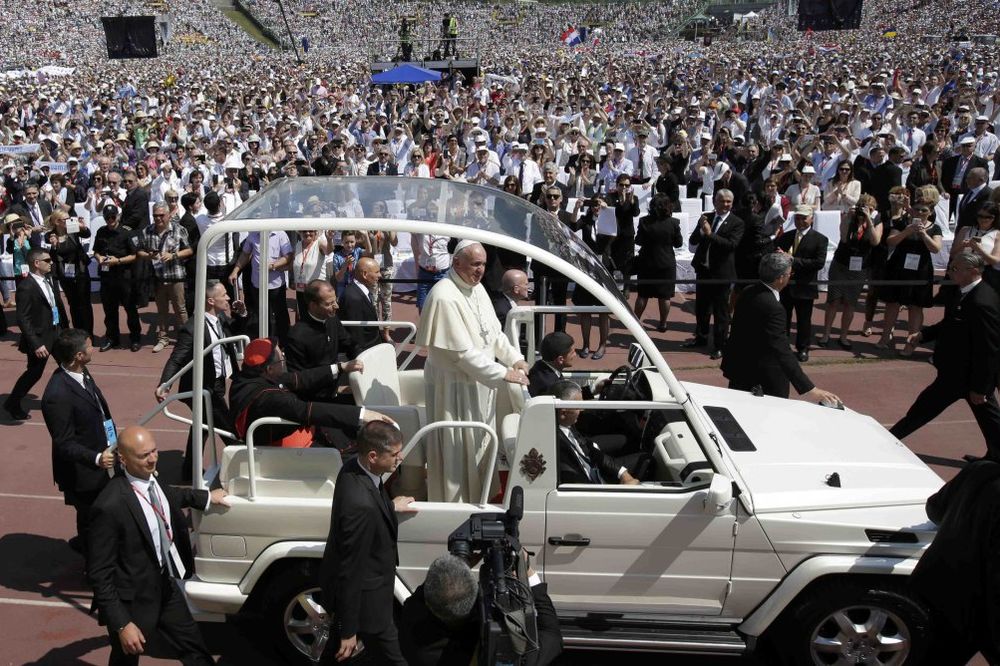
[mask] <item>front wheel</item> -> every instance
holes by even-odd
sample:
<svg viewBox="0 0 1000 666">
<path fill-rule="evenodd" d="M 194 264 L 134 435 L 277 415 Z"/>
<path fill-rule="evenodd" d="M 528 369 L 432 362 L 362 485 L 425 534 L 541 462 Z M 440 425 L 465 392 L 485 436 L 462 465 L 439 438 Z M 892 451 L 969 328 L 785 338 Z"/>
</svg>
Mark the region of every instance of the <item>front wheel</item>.
<svg viewBox="0 0 1000 666">
<path fill-rule="evenodd" d="M 785 613 L 772 637 L 772 647 L 788 664 L 822 666 L 865 664 L 875 666 L 915 666 L 922 662 L 930 641 L 929 630 L 930 622 L 927 610 L 907 595 L 902 586 L 888 581 L 854 582 L 841 579 L 812 586 L 798 602 Z"/>
<path fill-rule="evenodd" d="M 292 563 L 276 575 L 267 588 L 263 616 L 264 628 L 270 636 L 274 647 L 281 653 L 286 663 L 307 665 L 319 663 L 330 639 L 331 617 L 324 608 L 322 591 L 318 583 L 318 562 L 303 561 Z"/>
</svg>

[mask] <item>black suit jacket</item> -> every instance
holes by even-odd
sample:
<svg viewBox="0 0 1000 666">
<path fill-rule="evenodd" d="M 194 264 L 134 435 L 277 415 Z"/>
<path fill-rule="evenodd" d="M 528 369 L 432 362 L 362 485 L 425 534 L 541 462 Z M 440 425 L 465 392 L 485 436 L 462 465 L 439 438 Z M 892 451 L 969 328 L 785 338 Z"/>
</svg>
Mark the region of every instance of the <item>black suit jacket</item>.
<svg viewBox="0 0 1000 666">
<path fill-rule="evenodd" d="M 161 373 L 160 384 L 164 383 L 193 359 L 195 320 L 192 317 L 179 330 L 176 344 Z M 248 317 L 229 318 L 222 314 L 219 318 L 223 337 L 241 334 L 246 328 Z M 203 355 L 204 387 L 210 391 L 216 379 L 214 359 L 212 354 Z M 223 346 L 224 352 L 228 355 L 233 373 L 240 369 L 234 346 L 228 344 Z M 192 387 L 193 374 L 190 370 L 179 378 L 179 392 L 189 391 Z M 201 325 L 205 348 L 212 343 L 206 319 Z"/>
<path fill-rule="evenodd" d="M 792 280 L 786 290 L 788 297 L 797 300 L 815 300 L 818 296 L 818 286 L 816 282 L 818 273 L 825 265 L 829 239 L 813 227 L 801 240 L 793 258 L 792 269 Z M 797 232 L 784 233 L 777 241 L 775 245 L 787 253 L 791 252 Z"/>
<path fill-rule="evenodd" d="M 284 348 L 288 370 L 301 371 L 337 363 L 339 355 L 342 351 L 348 358 L 354 358 L 358 351 L 352 338 L 337 316 L 331 317 L 323 323 L 307 315 L 289 329 L 287 344 Z"/>
<path fill-rule="evenodd" d="M 25 354 L 33 354 L 38 347 L 45 346 L 50 352 L 60 329 L 68 326 L 66 313 L 58 290 L 53 287 L 53 293 L 57 306 L 60 321 L 58 325 L 53 323 L 52 311 L 45 294 L 34 278 L 29 275 L 18 284 L 16 291 L 16 310 L 21 333 L 18 349 Z"/>
<path fill-rule="evenodd" d="M 340 300 L 340 309 L 339 316 L 342 321 L 379 321 L 378 314 L 369 297 L 365 295 L 357 284 L 352 282 L 346 286 Z M 359 353 L 382 342 L 381 329 L 376 326 L 359 327 L 353 326 L 346 329 L 354 344 L 355 354 Z"/>
<path fill-rule="evenodd" d="M 90 521 L 88 570 L 100 622 L 116 632 L 133 621 L 147 637 L 155 629 L 159 615 L 164 581 L 149 528 L 137 495 L 124 475 L 120 474 L 108 483 L 92 507 Z M 189 577 L 195 571 L 184 508 L 203 509 L 208 502 L 208 492 L 204 490 L 180 489 L 159 485 L 168 501 L 173 540 Z"/>
<path fill-rule="evenodd" d="M 733 212 L 745 220 L 750 211 L 747 208 L 747 196 L 750 190 L 750 185 L 747 177 L 742 174 L 732 170 L 728 185 L 715 180 L 715 189 L 716 193 L 720 189 L 728 189 L 732 192 L 734 197 Z"/>
<path fill-rule="evenodd" d="M 29 211 L 27 204 L 23 201 L 12 206 L 7 213 L 17 213 L 25 220 L 34 226 L 35 222 Z M 41 224 L 44 225 L 52 211 L 51 203 L 41 197 L 38 197 L 37 201 L 41 215 Z M 32 247 L 39 247 L 39 243 L 43 235 L 39 233 L 33 233 L 29 236 Z"/>
<path fill-rule="evenodd" d="M 108 474 L 96 464 L 96 458 L 108 445 L 104 424 L 104 420 L 111 417 L 110 409 L 100 389 L 93 383 L 98 400 L 59 366 L 50 379 L 42 396 L 42 413 L 52 441 L 52 459 L 53 479 L 60 489 L 67 494 L 67 501 L 75 494 L 99 491 L 108 481 Z"/>
<path fill-rule="evenodd" d="M 572 444 L 557 424 L 556 432 L 558 467 L 558 484 L 587 484 L 592 482 L 587 470 L 583 468 Z M 577 441 L 581 446 L 588 457 L 590 464 L 597 468 L 604 483 L 613 484 L 618 483 L 618 473 L 621 466 L 610 456 L 601 451 L 597 444 L 574 429 L 573 434 Z"/>
<path fill-rule="evenodd" d="M 392 162 L 387 163 L 385 174 L 379 174 L 379 163 L 376 161 L 369 165 L 367 169 L 367 175 L 372 176 L 378 175 L 393 176 L 398 175 L 398 170 L 396 164 Z"/>
<path fill-rule="evenodd" d="M 509 298 L 503 293 L 497 293 L 491 294 L 491 300 L 495 314 L 500 323 L 501 328 L 505 328 L 507 316 L 513 307 Z"/>
<path fill-rule="evenodd" d="M 561 205 L 561 210 L 565 210 L 567 203 L 567 195 L 568 191 L 567 187 L 558 181 L 556 181 L 551 185 L 545 185 L 544 182 L 539 182 L 534 185 L 532 190 L 528 197 L 530 202 L 544 208 L 546 203 L 544 196 L 545 191 L 552 187 L 558 188 L 562 194 Z"/>
<path fill-rule="evenodd" d="M 889 200 L 889 191 L 894 187 L 902 185 L 902 169 L 897 165 L 888 160 L 873 168 L 869 181 L 869 188 L 867 192 L 876 198 L 880 210 L 888 210 L 890 205 Z"/>
<path fill-rule="evenodd" d="M 910 578 L 913 589 L 941 614 L 968 645 L 978 647 L 992 664 L 1000 660 L 1000 610 L 995 592 L 1000 573 L 1000 532 L 995 528 L 1000 521 L 1000 464 L 987 459 L 974 462 L 966 466 L 926 502 L 927 516 L 939 526 L 934 540 L 923 554 Z"/>
<path fill-rule="evenodd" d="M 121 220 L 120 223 L 124 226 L 136 230 L 141 230 L 150 224 L 150 217 L 149 208 L 150 196 L 148 190 L 143 187 L 138 187 L 128 193 L 122 204 Z"/>
<path fill-rule="evenodd" d="M 400 643 L 403 655 L 410 666 L 468 666 L 478 649 L 481 622 L 478 601 L 470 618 L 457 627 L 448 627 L 430 612 L 426 605 L 424 590 L 422 584 L 404 604 L 400 626 Z M 529 655 L 525 662 L 529 665 L 542 665 L 551 663 L 562 651 L 562 637 L 559 628 L 559 621 L 547 591 L 547 584 L 542 583 L 530 588 L 536 609 L 539 649 Z"/>
<path fill-rule="evenodd" d="M 702 234 L 700 225 L 697 225 L 689 238 L 689 244 L 697 245 L 692 262 L 698 276 L 708 278 L 730 278 L 735 279 L 736 275 L 734 255 L 734 251 L 739 244 L 744 232 L 744 223 L 742 219 L 731 213 L 722 223 L 713 235 L 705 238 Z M 710 220 L 714 218 L 715 212 L 709 212 Z"/>
<path fill-rule="evenodd" d="M 976 168 L 988 169 L 988 164 L 985 159 L 977 155 L 972 156 L 964 172 L 962 182 L 960 188 L 954 188 L 952 184 L 961 159 L 961 154 L 956 154 L 943 161 L 941 167 L 941 184 L 945 190 L 951 194 L 956 194 L 966 191 L 965 178 L 971 169 Z"/>
<path fill-rule="evenodd" d="M 387 492 L 381 493 L 355 457 L 342 468 L 335 485 L 330 529 L 320 571 L 320 582 L 325 599 L 333 599 L 335 615 L 340 624 L 340 636 L 347 637 L 362 633 L 379 633 L 393 623 L 393 593 L 396 566 L 398 562 L 397 541 L 398 525 L 396 516 Z"/>
<path fill-rule="evenodd" d="M 761 282 L 744 289 L 735 306 L 730 333 L 724 353 L 721 368 L 725 377 L 739 387 L 749 388 L 760 384 L 765 394 L 788 398 L 790 381 L 800 395 L 815 387 L 804 373 L 790 348 L 786 330 L 786 311 L 768 287 Z"/>
<path fill-rule="evenodd" d="M 987 184 L 973 196 L 966 194 L 966 196 L 959 205 L 955 232 L 965 226 L 969 226 L 977 224 L 977 216 L 983 204 L 990 200 L 992 191 Z"/>
<path fill-rule="evenodd" d="M 1000 299 L 994 289 L 983 280 L 955 305 L 946 309 L 945 317 L 941 322 L 921 329 L 924 342 L 935 342 L 933 361 L 940 378 L 956 390 L 964 394 L 970 391 L 988 395 L 996 388 L 998 371 L 1000 371 Z"/>
</svg>

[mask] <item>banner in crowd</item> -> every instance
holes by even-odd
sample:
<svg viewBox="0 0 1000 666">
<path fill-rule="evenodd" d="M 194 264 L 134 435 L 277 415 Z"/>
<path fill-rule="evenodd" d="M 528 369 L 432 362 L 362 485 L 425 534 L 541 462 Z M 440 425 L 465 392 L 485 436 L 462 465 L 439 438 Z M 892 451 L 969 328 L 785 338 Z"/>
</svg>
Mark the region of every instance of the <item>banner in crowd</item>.
<svg viewBox="0 0 1000 666">
<path fill-rule="evenodd" d="M 75 72 L 75 68 L 51 65 L 48 65 L 36 70 L 22 69 L 7 70 L 0 73 L 0 79 L 16 79 L 30 77 L 39 77 L 40 74 L 46 77 L 70 76 Z"/>
<path fill-rule="evenodd" d="M 68 170 L 68 165 L 64 162 L 43 161 L 34 162 L 34 166 L 40 169 L 45 168 L 49 169 L 50 174 L 55 174 L 66 173 Z"/>
<path fill-rule="evenodd" d="M 40 144 L 17 144 L 15 145 L 0 145 L 0 155 L 18 155 L 36 153 L 40 151 Z"/>
</svg>

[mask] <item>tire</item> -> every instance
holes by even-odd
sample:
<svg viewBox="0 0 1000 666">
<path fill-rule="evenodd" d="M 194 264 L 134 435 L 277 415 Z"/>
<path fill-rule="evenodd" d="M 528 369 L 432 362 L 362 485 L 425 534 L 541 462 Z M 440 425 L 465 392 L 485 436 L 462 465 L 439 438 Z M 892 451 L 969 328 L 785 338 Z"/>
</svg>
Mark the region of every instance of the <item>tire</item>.
<svg viewBox="0 0 1000 666">
<path fill-rule="evenodd" d="M 330 617 L 322 606 L 323 601 L 319 583 L 319 560 L 296 560 L 287 564 L 270 579 L 263 598 L 262 628 L 274 648 L 279 652 L 285 663 L 306 666 L 317 664 L 326 648 L 330 635 Z"/>
<path fill-rule="evenodd" d="M 838 578 L 810 586 L 783 615 L 769 638 L 770 647 L 786 664 L 819 666 L 865 664 L 876 666 L 916 666 L 922 663 L 930 643 L 930 622 L 928 610 L 907 595 L 903 585 L 882 579 L 852 580 Z"/>
</svg>

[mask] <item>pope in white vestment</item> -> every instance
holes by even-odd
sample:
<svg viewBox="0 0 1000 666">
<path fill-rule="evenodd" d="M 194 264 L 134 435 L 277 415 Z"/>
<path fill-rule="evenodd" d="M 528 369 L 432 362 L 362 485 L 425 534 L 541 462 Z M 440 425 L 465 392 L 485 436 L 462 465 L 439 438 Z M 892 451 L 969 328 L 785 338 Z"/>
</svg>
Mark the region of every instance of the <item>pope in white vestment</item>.
<svg viewBox="0 0 1000 666">
<path fill-rule="evenodd" d="M 478 421 L 495 428 L 496 390 L 506 382 L 527 385 L 527 365 L 519 350 L 504 336 L 485 288 L 480 284 L 485 268 L 486 254 L 481 244 L 463 241 L 457 246 L 448 276 L 433 287 L 424 305 L 419 324 L 416 343 L 429 349 L 425 368 L 427 422 L 454 421 Z M 490 496 L 498 489 L 498 474 L 494 472 L 494 479 L 483 479 L 487 465 L 488 439 L 484 431 L 468 428 L 446 428 L 438 431 L 425 441 L 428 501 L 462 501 L 476 503 L 480 502 L 484 482 L 490 484 Z"/>
</svg>

